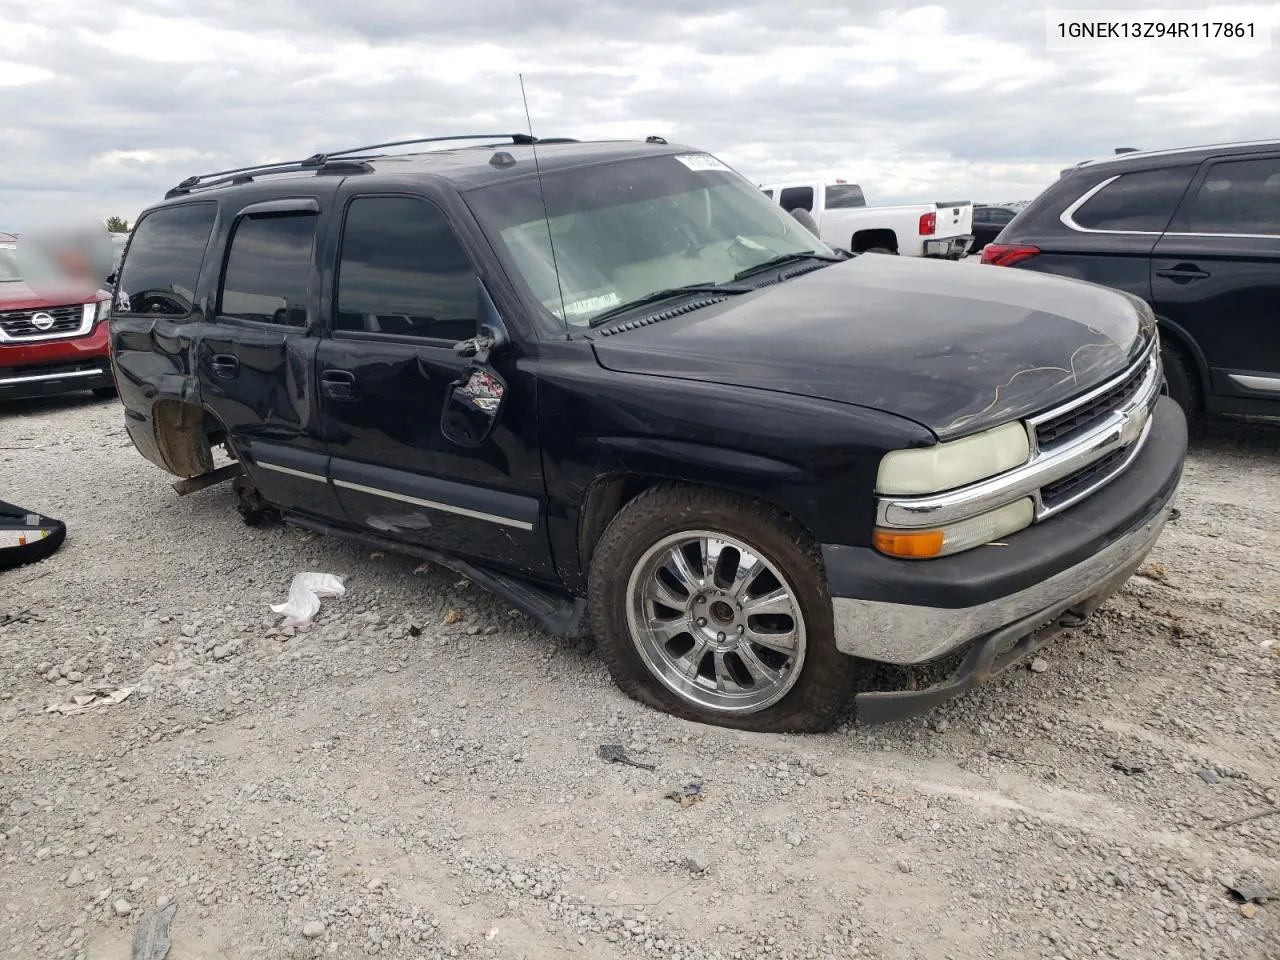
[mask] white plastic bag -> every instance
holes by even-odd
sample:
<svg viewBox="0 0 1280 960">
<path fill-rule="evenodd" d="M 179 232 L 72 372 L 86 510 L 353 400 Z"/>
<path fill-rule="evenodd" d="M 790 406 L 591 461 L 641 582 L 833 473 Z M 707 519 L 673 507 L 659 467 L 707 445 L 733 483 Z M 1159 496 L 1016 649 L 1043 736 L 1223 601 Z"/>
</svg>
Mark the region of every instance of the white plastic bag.
<svg viewBox="0 0 1280 960">
<path fill-rule="evenodd" d="M 287 616 L 282 626 L 308 627 L 321 606 L 320 597 L 340 597 L 345 594 L 344 577 L 336 575 L 313 572 L 299 572 L 293 579 L 286 603 L 271 605 L 272 612 Z"/>
</svg>

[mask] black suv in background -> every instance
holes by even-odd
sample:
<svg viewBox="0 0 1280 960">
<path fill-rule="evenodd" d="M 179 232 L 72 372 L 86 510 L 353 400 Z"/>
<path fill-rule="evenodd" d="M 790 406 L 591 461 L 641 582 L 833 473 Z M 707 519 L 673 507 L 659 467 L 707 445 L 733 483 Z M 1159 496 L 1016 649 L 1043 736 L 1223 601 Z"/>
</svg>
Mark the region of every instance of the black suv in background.
<svg viewBox="0 0 1280 960">
<path fill-rule="evenodd" d="M 1015 217 L 1018 210 L 1011 206 L 999 204 L 977 204 L 973 207 L 972 224 L 972 232 L 974 239 L 969 253 L 979 253 L 990 243 L 994 241 L 999 234 Z"/>
<path fill-rule="evenodd" d="M 566 636 L 588 624 L 618 685 L 645 703 L 697 720 L 759 730 L 820 730 L 841 714 L 870 661 L 929 665 L 942 684 L 919 690 L 894 670 L 900 688 L 859 692 L 864 720 L 918 712 L 1018 660 L 1061 629 L 1080 624 L 1136 570 L 1160 534 L 1182 471 L 1186 419 L 1162 390 L 1153 314 L 1141 300 L 1091 284 L 907 258 L 837 254 L 718 158 L 661 141 L 572 143 L 510 137 L 501 142 L 388 156 L 387 145 L 186 180 L 138 219 L 123 260 L 112 316 L 112 353 L 129 434 L 141 454 L 199 487 L 234 477 L 248 520 L 268 506 L 300 526 L 424 556 L 467 575 Z M 239 463 L 215 470 L 210 448 L 223 443 Z"/>
<path fill-rule="evenodd" d="M 1083 163 L 1069 169 L 1017 216 L 983 252 L 983 262 L 1087 280 L 1131 293 L 1152 305 L 1161 329 L 1162 352 L 1169 391 L 1189 414 L 1205 411 L 1280 415 L 1280 140 L 1126 154 Z"/>
</svg>

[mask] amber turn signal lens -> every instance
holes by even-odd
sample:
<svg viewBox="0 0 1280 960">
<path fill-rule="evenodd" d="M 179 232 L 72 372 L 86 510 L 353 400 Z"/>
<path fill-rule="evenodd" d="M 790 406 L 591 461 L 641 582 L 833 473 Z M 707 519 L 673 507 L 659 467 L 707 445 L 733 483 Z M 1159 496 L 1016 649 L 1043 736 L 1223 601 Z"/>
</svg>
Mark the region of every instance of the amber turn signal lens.
<svg viewBox="0 0 1280 960">
<path fill-rule="evenodd" d="M 944 540 L 944 532 L 940 530 L 906 532 L 877 529 L 874 533 L 873 542 L 876 549 L 887 555 L 906 558 L 929 558 L 938 556 L 942 551 Z"/>
</svg>

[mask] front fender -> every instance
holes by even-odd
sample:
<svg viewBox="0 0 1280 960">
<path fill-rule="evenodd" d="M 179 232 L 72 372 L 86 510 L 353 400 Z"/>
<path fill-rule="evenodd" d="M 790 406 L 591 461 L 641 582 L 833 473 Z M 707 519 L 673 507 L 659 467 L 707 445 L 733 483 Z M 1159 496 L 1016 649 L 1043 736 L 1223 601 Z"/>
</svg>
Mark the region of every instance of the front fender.
<svg viewBox="0 0 1280 960">
<path fill-rule="evenodd" d="M 765 502 L 794 518 L 817 542 L 868 545 L 874 518 L 874 480 L 881 458 L 889 450 L 933 443 L 932 433 L 917 423 L 875 410 L 801 396 L 711 382 L 621 373 L 583 364 L 549 365 L 541 371 L 539 394 L 550 535 L 558 569 L 568 584 L 584 584 L 584 557 L 608 518 L 644 487 L 665 480 L 706 485 Z M 602 481 L 611 485 L 604 507 L 592 497 Z"/>
</svg>

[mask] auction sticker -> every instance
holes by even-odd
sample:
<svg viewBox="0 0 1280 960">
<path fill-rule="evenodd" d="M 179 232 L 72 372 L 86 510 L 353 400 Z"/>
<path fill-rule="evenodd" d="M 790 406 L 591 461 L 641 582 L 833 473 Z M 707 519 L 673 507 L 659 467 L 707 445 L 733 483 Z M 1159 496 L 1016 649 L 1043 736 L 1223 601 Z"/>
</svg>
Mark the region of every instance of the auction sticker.
<svg viewBox="0 0 1280 960">
<path fill-rule="evenodd" d="M 732 172 L 728 166 L 713 156 L 706 154 L 690 154 L 688 155 L 678 155 L 674 158 L 691 170 L 697 172 L 715 171 L 726 172 Z"/>
<path fill-rule="evenodd" d="M 565 311 L 571 315 L 579 315 L 605 309 L 620 304 L 620 299 L 615 291 L 608 294 L 581 299 L 567 304 Z"/>
</svg>

